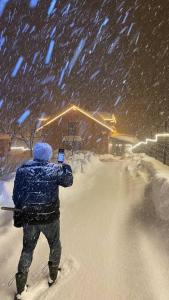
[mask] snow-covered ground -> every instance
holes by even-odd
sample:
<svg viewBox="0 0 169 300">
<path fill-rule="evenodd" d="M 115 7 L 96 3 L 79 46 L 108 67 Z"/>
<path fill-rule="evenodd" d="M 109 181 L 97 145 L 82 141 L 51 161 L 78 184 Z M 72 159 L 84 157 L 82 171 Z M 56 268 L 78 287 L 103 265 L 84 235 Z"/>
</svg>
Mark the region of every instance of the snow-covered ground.
<svg viewBox="0 0 169 300">
<path fill-rule="evenodd" d="M 149 175 L 150 182 L 149 184 L 149 188 L 151 191 L 151 197 L 155 207 L 157 215 L 163 220 L 168 221 L 169 221 L 169 166 L 167 166 L 153 158 L 148 156 L 144 154 L 137 154 L 133 157 L 137 162 L 137 168 L 138 170 L 147 171 Z"/>
<path fill-rule="evenodd" d="M 79 173 L 77 163 L 73 166 L 76 170 L 74 186 L 66 189 L 60 188 L 61 208 L 61 225 L 62 257 L 61 265 L 63 269 L 58 279 L 58 283 L 50 289 L 47 288 L 46 277 L 47 273 L 48 249 L 47 241 L 41 236 L 34 254 L 34 259 L 30 270 L 29 279 L 30 286 L 29 294 L 23 299 L 28 300 L 53 300 L 57 299 L 64 300 L 169 300 L 169 256 L 168 252 L 169 242 L 167 224 L 161 224 L 157 221 L 153 206 L 149 198 L 151 191 L 147 189 L 150 179 L 139 165 L 139 159 L 119 160 L 102 156 L 101 161 L 96 157 L 89 157 L 90 163 L 84 165 Z M 0 237 L 0 260 L 1 266 L 0 289 L 0 299 L 11 300 L 15 289 L 14 277 L 22 246 L 22 229 L 17 229 L 13 227 L 10 213 L 1 212 Z M 6 196 L 1 195 L 1 203 L 11 205 L 12 182 L 4 183 L 3 190 Z"/>
</svg>

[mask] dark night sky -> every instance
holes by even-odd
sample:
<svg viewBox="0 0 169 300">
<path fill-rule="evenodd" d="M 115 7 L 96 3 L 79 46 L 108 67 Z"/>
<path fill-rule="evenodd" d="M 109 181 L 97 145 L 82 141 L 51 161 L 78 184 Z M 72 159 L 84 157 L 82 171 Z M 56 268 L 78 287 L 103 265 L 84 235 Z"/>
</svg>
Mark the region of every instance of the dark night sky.
<svg viewBox="0 0 169 300">
<path fill-rule="evenodd" d="M 39 0 L 36 7 L 30 8 L 30 0 L 9 0 L 0 18 L 0 99 L 4 100 L 1 110 L 1 121 L 4 119 L 12 122 L 20 117 L 26 109 L 30 110 L 32 115 L 40 116 L 40 113 L 53 114 L 71 102 L 78 104 L 89 110 L 107 110 L 116 113 L 118 120 L 118 128 L 126 132 L 138 134 L 141 138 L 163 129 L 164 122 L 169 116 L 169 32 L 169 0 L 148 0 L 150 1 L 132 0 L 86 0 L 56 1 L 54 10 L 48 16 L 48 10 L 52 0 Z M 80 41 L 84 42 L 81 52 L 72 69 L 70 69 L 71 62 Z M 51 39 L 55 42 L 54 49 L 49 64 L 45 64 L 45 59 Z M 19 56 L 23 56 L 23 63 L 14 79 L 11 75 Z M 65 72 L 61 83 L 61 73 L 65 67 Z M 1 5 L 4 0 L 0 0 Z"/>
</svg>

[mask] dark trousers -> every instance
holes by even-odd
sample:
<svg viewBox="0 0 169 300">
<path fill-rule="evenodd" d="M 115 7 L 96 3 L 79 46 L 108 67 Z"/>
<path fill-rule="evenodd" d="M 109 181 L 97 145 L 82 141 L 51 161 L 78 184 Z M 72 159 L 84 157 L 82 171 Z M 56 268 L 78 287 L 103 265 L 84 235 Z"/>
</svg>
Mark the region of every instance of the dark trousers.
<svg viewBox="0 0 169 300">
<path fill-rule="evenodd" d="M 59 220 L 55 220 L 55 221 L 49 224 L 39 225 L 29 225 L 27 224 L 23 226 L 23 247 L 21 255 L 18 266 L 18 272 L 24 273 L 28 273 L 30 265 L 31 265 L 34 250 L 41 232 L 44 234 L 48 242 L 50 249 L 49 261 L 50 261 L 56 265 L 59 266 L 61 256 L 61 252 L 60 231 L 60 222 Z"/>
</svg>

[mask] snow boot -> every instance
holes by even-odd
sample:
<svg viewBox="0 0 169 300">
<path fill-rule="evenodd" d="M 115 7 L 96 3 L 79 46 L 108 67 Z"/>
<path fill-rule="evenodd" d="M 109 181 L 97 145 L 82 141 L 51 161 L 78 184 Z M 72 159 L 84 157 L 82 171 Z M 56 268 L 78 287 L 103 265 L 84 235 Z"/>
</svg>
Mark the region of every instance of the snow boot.
<svg viewBox="0 0 169 300">
<path fill-rule="evenodd" d="M 48 283 L 49 287 L 53 285 L 54 284 L 55 284 L 57 278 L 58 272 L 60 269 L 59 267 L 58 269 L 58 265 L 50 261 L 48 262 L 49 270 L 49 278 Z"/>
<path fill-rule="evenodd" d="M 21 296 L 22 292 L 26 290 L 27 288 L 26 282 L 27 282 L 28 273 L 17 272 L 15 276 L 16 280 L 17 294 L 15 295 L 15 299 L 21 299 Z"/>
<path fill-rule="evenodd" d="M 22 300 L 22 297 L 23 293 L 27 292 L 28 286 L 29 285 L 26 285 L 24 291 L 20 294 L 16 293 L 18 294 L 15 294 L 14 300 Z"/>
</svg>

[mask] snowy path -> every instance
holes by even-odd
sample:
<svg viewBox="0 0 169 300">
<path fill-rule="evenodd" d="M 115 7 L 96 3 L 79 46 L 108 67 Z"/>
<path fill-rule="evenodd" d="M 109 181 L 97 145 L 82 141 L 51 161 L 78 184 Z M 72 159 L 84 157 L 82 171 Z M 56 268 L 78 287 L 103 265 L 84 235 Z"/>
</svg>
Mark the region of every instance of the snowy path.
<svg viewBox="0 0 169 300">
<path fill-rule="evenodd" d="M 61 195 L 62 202 L 61 213 L 61 237 L 63 250 L 62 259 L 63 266 L 65 265 L 65 276 L 59 279 L 58 284 L 47 291 L 42 269 L 47 262 L 48 248 L 45 239 L 41 237 L 35 252 L 28 282 L 41 282 L 30 290 L 29 300 L 52 300 L 56 299 L 63 300 L 169 300 L 169 243 L 166 237 L 167 227 L 158 224 L 154 218 L 153 212 L 148 218 L 143 205 L 145 182 L 141 177 L 131 175 L 124 171 L 124 162 L 118 162 L 100 163 L 85 174 L 76 178 L 74 186 L 70 189 L 62 190 Z M 12 299 L 11 295 L 15 289 L 15 283 L 8 288 L 9 281 L 14 275 L 21 248 L 22 231 L 9 226 L 0 229 L 0 242 L 1 246 L 0 255 L 1 270 L 0 287 L 0 298 L 5 300 Z M 7 231 L 3 235 L 3 230 Z"/>
</svg>

